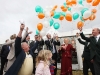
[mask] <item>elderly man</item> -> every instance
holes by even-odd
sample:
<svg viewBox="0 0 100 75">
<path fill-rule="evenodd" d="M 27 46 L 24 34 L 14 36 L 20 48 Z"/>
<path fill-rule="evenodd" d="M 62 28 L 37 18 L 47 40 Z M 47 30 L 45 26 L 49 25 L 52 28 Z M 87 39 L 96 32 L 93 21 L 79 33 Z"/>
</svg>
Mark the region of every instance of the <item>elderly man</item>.
<svg viewBox="0 0 100 75">
<path fill-rule="evenodd" d="M 81 39 L 87 40 L 85 41 L 90 42 L 90 50 L 91 58 L 91 62 L 93 62 L 95 71 L 95 75 L 100 75 L 100 32 L 99 28 L 94 28 L 92 31 L 92 35 L 94 36 L 90 37 L 85 37 L 82 31 L 82 28 L 79 28 L 81 37 L 83 38 Z"/>
<path fill-rule="evenodd" d="M 52 51 L 53 56 L 52 57 L 52 58 L 55 62 L 54 66 L 56 66 L 55 70 L 54 71 L 54 75 L 56 75 L 57 71 L 57 51 L 56 46 L 60 46 L 60 42 L 57 35 L 55 33 L 52 39 L 50 34 L 47 34 L 47 40 L 45 40 L 45 42 L 47 49 L 48 50 Z"/>
<path fill-rule="evenodd" d="M 16 59 L 15 54 L 15 44 L 16 34 L 12 34 L 14 35 L 11 35 L 10 39 L 12 39 L 7 42 L 3 44 L 6 45 L 10 46 L 10 50 L 8 56 L 7 57 L 8 61 L 6 65 L 5 66 L 3 74 L 4 75 L 7 70 L 9 69 Z M 28 28 L 27 26 L 25 30 L 24 28 L 25 31 L 23 36 L 22 37 L 21 41 L 23 42 L 23 41 L 26 37 L 28 34 Z M 23 25 L 25 24 L 20 24 Z"/>
<path fill-rule="evenodd" d="M 22 32 L 23 32 L 25 25 L 21 25 L 20 28 L 20 30 L 17 37 L 15 41 L 15 53 L 16 59 L 12 66 L 9 68 L 5 75 L 32 75 L 33 67 L 33 53 L 35 49 L 36 49 L 38 45 L 38 41 L 37 40 L 35 44 L 30 50 L 29 45 L 25 42 L 21 43 Z"/>
</svg>

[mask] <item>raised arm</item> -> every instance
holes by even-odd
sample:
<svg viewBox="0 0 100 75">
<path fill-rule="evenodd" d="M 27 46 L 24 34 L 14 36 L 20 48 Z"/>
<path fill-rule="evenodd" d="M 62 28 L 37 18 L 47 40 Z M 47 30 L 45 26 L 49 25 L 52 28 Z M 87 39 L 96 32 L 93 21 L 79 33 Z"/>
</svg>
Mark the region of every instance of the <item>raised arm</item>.
<svg viewBox="0 0 100 75">
<path fill-rule="evenodd" d="M 9 45 L 9 46 L 13 44 L 14 42 L 15 44 L 15 40 L 9 40 L 9 41 L 3 44 L 4 45 Z"/>
<path fill-rule="evenodd" d="M 78 39 L 79 43 L 83 44 L 84 46 L 85 44 L 86 43 L 79 38 Z"/>
<path fill-rule="evenodd" d="M 43 47 L 44 43 L 44 41 L 43 38 L 40 42 L 40 46 L 41 44 Z"/>
<path fill-rule="evenodd" d="M 79 28 L 80 32 L 80 35 L 82 39 L 88 41 L 86 42 L 90 42 L 90 38 L 86 37 L 85 36 L 82 31 L 82 27 Z"/>
<path fill-rule="evenodd" d="M 54 44 L 60 46 L 60 42 L 61 41 L 58 40 L 54 41 Z"/>
<path fill-rule="evenodd" d="M 28 35 L 28 27 L 26 27 L 26 28 L 21 40 L 23 42 L 26 38 Z"/>
<path fill-rule="evenodd" d="M 80 35 L 82 39 L 88 41 L 86 42 L 90 42 L 90 38 L 86 37 L 85 36 L 83 33 L 84 32 L 80 33 Z"/>
<path fill-rule="evenodd" d="M 20 30 L 17 37 L 15 41 L 15 56 L 17 57 L 21 51 L 22 50 L 21 45 L 21 41 L 23 29 L 24 29 L 25 25 L 21 24 L 20 29 Z"/>
<path fill-rule="evenodd" d="M 36 42 L 30 50 L 34 53 L 34 52 L 37 48 L 39 43 L 39 41 L 36 41 Z"/>
</svg>

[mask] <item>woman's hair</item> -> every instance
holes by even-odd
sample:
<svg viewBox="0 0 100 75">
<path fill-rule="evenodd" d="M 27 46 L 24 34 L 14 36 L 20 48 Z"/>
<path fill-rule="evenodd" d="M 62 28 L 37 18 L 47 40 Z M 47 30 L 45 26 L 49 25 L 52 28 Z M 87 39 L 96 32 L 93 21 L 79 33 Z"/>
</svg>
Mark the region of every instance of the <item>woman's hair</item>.
<svg viewBox="0 0 100 75">
<path fill-rule="evenodd" d="M 16 34 L 14 34 L 10 36 L 11 41 L 12 40 L 16 38 Z"/>
<path fill-rule="evenodd" d="M 43 50 L 39 51 L 39 53 L 36 59 L 36 66 L 41 62 L 39 61 L 44 61 L 44 64 L 45 66 L 50 64 L 48 60 L 50 55 L 51 54 L 52 54 L 50 50 Z"/>
</svg>

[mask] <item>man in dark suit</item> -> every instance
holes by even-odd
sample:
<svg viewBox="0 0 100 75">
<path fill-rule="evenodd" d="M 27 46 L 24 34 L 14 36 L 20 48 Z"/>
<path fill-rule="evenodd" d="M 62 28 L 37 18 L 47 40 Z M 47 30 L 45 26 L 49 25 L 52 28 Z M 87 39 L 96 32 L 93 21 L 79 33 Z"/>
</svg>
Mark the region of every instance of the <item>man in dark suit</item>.
<svg viewBox="0 0 100 75">
<path fill-rule="evenodd" d="M 1 55 L 1 66 L 0 75 L 4 74 L 3 73 L 4 66 L 7 62 L 8 61 L 7 58 L 8 54 L 10 49 L 9 50 L 10 46 L 4 45 L 2 46 Z M 9 40 L 6 40 L 7 43 Z"/>
<path fill-rule="evenodd" d="M 93 64 L 90 59 L 90 43 L 88 42 L 82 41 L 81 38 L 80 38 L 78 33 L 77 32 L 76 36 L 80 44 L 84 45 L 84 50 L 82 55 L 83 63 L 83 73 L 84 75 L 88 75 L 88 71 L 89 67 L 92 73 L 92 75 L 95 75 L 94 68 Z"/>
<path fill-rule="evenodd" d="M 15 53 L 16 59 L 12 66 L 9 68 L 5 75 L 32 75 L 33 68 L 32 64 L 33 66 L 33 54 L 35 49 L 37 48 L 38 44 L 38 39 L 32 48 L 30 49 L 28 44 L 25 42 L 21 43 L 22 32 L 23 32 L 25 25 L 21 25 L 20 28 L 20 30 L 17 37 L 15 41 Z"/>
<path fill-rule="evenodd" d="M 47 34 L 47 40 L 45 40 L 45 43 L 48 51 L 49 49 L 52 53 L 53 54 L 52 58 L 55 62 L 54 66 L 56 66 L 55 70 L 54 71 L 54 75 L 56 75 L 57 71 L 57 52 L 56 45 L 60 46 L 60 41 L 58 39 L 57 35 L 54 35 L 54 37 L 52 39 L 50 34 Z"/>
<path fill-rule="evenodd" d="M 39 51 L 43 49 L 44 41 L 40 35 L 36 35 L 34 36 L 35 40 L 36 41 L 32 41 L 30 44 L 30 47 L 31 49 L 39 38 L 39 42 L 37 47 L 35 51 L 34 52 L 34 57 L 33 61 L 34 65 L 33 63 L 34 66 L 33 69 L 33 74 L 35 74 L 36 67 L 35 69 L 36 65 L 36 58 L 39 52 Z"/>
<path fill-rule="evenodd" d="M 85 37 L 82 31 L 82 28 L 79 28 L 80 32 L 81 30 L 80 34 L 82 38 L 83 39 L 89 42 L 90 42 L 90 48 L 91 58 L 91 62 L 93 62 L 95 71 L 95 75 L 100 75 L 100 32 L 99 28 L 94 28 L 92 31 L 92 35 L 94 36 L 87 38 L 89 37 Z"/>
</svg>

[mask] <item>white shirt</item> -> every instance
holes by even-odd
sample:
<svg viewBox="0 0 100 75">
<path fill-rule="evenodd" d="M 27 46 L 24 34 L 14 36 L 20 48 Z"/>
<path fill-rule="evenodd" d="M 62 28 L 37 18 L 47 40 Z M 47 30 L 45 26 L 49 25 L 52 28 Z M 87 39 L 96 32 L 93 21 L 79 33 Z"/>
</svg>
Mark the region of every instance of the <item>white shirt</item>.
<svg viewBox="0 0 100 75">
<path fill-rule="evenodd" d="M 38 52 L 37 48 L 34 52 L 34 53 L 38 53 Z M 36 43 L 36 42 L 37 41 L 33 42 Z"/>
<path fill-rule="evenodd" d="M 33 69 L 33 58 L 29 53 L 29 56 L 26 52 L 26 58 L 25 58 L 21 68 L 20 69 L 18 73 L 18 75 L 32 75 Z"/>
<path fill-rule="evenodd" d="M 96 40 L 98 41 L 100 37 L 100 33 L 98 36 L 97 34 Z"/>
</svg>

